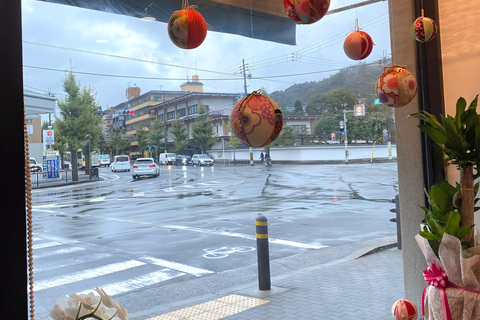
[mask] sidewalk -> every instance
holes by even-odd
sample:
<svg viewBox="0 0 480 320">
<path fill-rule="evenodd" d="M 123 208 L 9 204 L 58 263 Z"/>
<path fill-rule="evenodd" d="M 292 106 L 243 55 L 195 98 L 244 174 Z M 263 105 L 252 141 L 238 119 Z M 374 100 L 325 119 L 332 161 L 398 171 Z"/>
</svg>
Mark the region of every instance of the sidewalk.
<svg viewBox="0 0 480 320">
<path fill-rule="evenodd" d="M 216 293 L 173 303 L 168 306 L 140 313 L 133 312 L 129 318 L 133 320 L 142 319 L 155 320 L 226 319 L 231 320 L 290 319 L 294 320 L 301 319 L 338 320 L 349 319 L 364 320 L 377 320 L 392 319 L 391 308 L 394 302 L 404 296 L 402 251 L 398 250 L 392 236 L 387 244 L 383 243 L 379 248 L 365 246 L 342 258 L 271 277 L 272 291 L 258 291 L 258 281 L 244 286 L 221 290 Z M 271 271 L 281 267 L 282 263 L 271 263 Z M 318 250 L 311 258 L 316 256 L 323 250 Z M 422 318 L 421 313 L 417 319 Z"/>
<path fill-rule="evenodd" d="M 32 173 L 31 175 L 32 189 L 37 189 L 41 188 L 54 187 L 82 183 L 99 181 L 104 180 L 100 177 L 96 177 L 94 176 L 90 179 L 89 175 L 84 173 L 84 170 L 78 170 L 78 181 L 72 181 L 72 172 L 69 170 L 59 170 L 59 178 L 52 178 L 44 177 L 42 172 L 40 173 Z"/>
</svg>

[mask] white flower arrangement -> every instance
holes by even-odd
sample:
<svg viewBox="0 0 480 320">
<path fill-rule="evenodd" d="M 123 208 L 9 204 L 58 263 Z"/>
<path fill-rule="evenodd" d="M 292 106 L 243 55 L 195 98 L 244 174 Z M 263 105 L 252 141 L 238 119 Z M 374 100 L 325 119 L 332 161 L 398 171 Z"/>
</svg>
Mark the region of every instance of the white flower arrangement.
<svg viewBox="0 0 480 320">
<path fill-rule="evenodd" d="M 92 292 L 85 294 L 80 294 L 72 293 L 67 297 L 58 302 L 50 312 L 51 317 L 55 320 L 84 320 L 88 319 L 107 320 L 117 319 L 124 320 L 128 320 L 128 314 L 127 309 L 123 307 L 120 303 L 114 301 L 110 295 L 107 295 L 103 289 L 97 287 L 94 290 L 100 295 L 96 295 Z"/>
</svg>

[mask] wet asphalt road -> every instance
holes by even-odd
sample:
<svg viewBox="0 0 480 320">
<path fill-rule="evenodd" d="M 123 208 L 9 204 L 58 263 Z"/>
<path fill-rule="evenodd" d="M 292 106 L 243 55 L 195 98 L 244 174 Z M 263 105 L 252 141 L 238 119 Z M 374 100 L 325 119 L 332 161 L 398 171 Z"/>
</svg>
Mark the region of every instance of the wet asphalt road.
<svg viewBox="0 0 480 320">
<path fill-rule="evenodd" d="M 255 264 L 256 258 L 255 219 L 260 212 L 268 218 L 270 243 L 270 259 L 275 260 L 308 251 L 371 239 L 396 235 L 396 225 L 389 220 L 395 215 L 389 211 L 394 205 L 391 201 L 398 192 L 396 163 L 292 166 L 278 165 L 268 168 L 261 166 L 241 166 L 187 167 L 161 166 L 161 177 L 133 180 L 130 172 L 110 172 L 110 168 L 100 168 L 100 175 L 104 180 L 98 182 L 33 190 L 35 286 L 36 308 L 40 320 L 56 303 L 68 293 L 89 291 L 96 286 L 104 288 L 109 294 L 118 295 L 189 280 Z"/>
</svg>

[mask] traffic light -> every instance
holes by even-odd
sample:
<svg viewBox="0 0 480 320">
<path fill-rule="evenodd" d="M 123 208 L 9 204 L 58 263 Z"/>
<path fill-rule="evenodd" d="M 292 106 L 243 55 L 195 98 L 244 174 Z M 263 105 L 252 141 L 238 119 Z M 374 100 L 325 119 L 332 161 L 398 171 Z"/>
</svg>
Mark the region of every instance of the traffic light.
<svg viewBox="0 0 480 320">
<path fill-rule="evenodd" d="M 354 106 L 354 115 L 357 116 L 364 116 L 365 114 L 365 108 L 363 104 L 359 104 Z"/>
<path fill-rule="evenodd" d="M 121 110 L 121 115 L 133 115 L 134 113 L 134 111 L 132 110 L 123 110 L 122 112 Z"/>
</svg>

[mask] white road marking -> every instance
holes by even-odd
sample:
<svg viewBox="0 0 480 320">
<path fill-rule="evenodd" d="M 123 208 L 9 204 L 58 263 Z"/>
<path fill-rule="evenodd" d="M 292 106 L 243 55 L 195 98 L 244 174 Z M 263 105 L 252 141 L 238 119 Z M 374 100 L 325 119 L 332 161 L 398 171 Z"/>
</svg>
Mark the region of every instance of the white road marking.
<svg viewBox="0 0 480 320">
<path fill-rule="evenodd" d="M 167 269 L 157 271 L 127 280 L 100 286 L 110 295 L 114 295 L 123 293 L 155 284 L 171 279 L 184 275 L 184 273 L 180 273 Z M 93 290 L 88 290 L 80 293 L 86 294 Z"/>
<path fill-rule="evenodd" d="M 68 263 L 62 264 L 57 263 L 52 266 L 44 267 L 40 267 L 36 264 L 34 264 L 34 272 L 38 272 L 54 270 L 59 269 L 65 267 L 77 265 L 83 263 L 91 262 L 93 261 L 111 257 L 113 255 L 109 254 L 96 253 L 94 254 L 90 254 L 86 256 L 80 257 L 76 257 L 75 259 Z"/>
<path fill-rule="evenodd" d="M 239 233 L 235 233 L 222 231 L 218 231 L 193 227 L 182 226 L 174 225 L 163 225 L 164 228 L 177 229 L 196 232 L 211 234 L 223 235 L 226 236 L 244 238 L 242 239 L 256 240 L 256 237 L 251 235 Z M 307 244 L 291 241 L 272 238 L 269 238 L 269 242 L 272 243 L 281 244 L 295 247 L 311 249 L 319 249 L 327 246 L 320 246 Z"/>
<path fill-rule="evenodd" d="M 132 260 L 127 261 L 115 263 L 106 265 L 96 268 L 88 269 L 81 271 L 41 281 L 37 281 L 34 285 L 34 291 L 40 291 L 46 289 L 55 287 L 80 281 L 89 279 L 109 274 L 144 265 L 146 264 L 140 261 Z"/>
<path fill-rule="evenodd" d="M 35 244 L 32 246 L 33 250 L 42 249 L 42 248 L 46 248 L 54 246 L 62 245 L 62 243 L 58 242 L 55 241 L 55 242 L 44 243 L 40 244 Z"/>
<path fill-rule="evenodd" d="M 68 254 L 74 252 L 86 250 L 85 248 L 77 247 L 70 247 L 72 248 L 61 249 L 53 251 L 51 251 L 41 254 L 33 254 L 33 258 L 36 259 L 53 256 L 54 255 L 63 255 Z"/>
<path fill-rule="evenodd" d="M 142 260 L 147 261 L 153 264 L 171 269 L 177 270 L 186 273 L 194 275 L 198 277 L 202 276 L 204 274 L 210 274 L 215 272 L 211 271 L 186 265 L 180 263 L 174 262 L 169 261 L 153 257 L 145 256 L 138 259 Z"/>
</svg>

